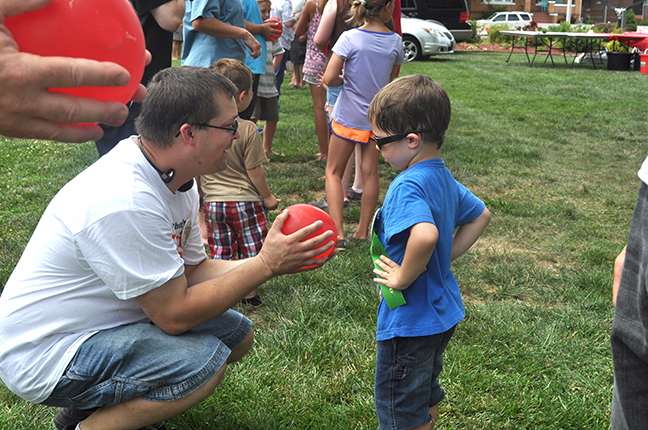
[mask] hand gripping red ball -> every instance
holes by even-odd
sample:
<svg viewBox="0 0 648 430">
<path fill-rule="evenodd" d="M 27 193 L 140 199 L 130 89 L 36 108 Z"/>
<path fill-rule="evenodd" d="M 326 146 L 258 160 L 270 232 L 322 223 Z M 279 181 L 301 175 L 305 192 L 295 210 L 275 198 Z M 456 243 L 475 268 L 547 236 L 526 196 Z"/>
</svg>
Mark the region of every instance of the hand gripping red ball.
<svg viewBox="0 0 648 430">
<path fill-rule="evenodd" d="M 49 90 L 67 93 L 75 96 L 106 100 L 112 100 L 127 103 L 136 92 L 144 71 L 146 51 L 144 35 L 138 18 L 129 0 L 55 0 L 47 6 L 40 10 L 6 18 L 5 23 L 18 45 L 20 51 L 45 56 L 71 57 L 113 62 L 119 64 L 128 70 L 131 76 L 129 83 L 121 87 L 97 87 L 53 88 Z"/>
<path fill-rule="evenodd" d="M 274 36 L 269 40 L 276 41 L 280 37 L 283 32 L 283 25 L 281 19 L 278 17 L 273 16 L 264 21 L 264 23 L 276 23 L 277 25 L 273 27 L 274 31 L 279 30 L 279 35 L 277 36 L 272 35 Z"/>
<path fill-rule="evenodd" d="M 323 225 L 304 240 L 320 235 L 329 230 L 333 230 L 333 234 L 330 239 L 318 246 L 318 248 L 332 241 L 337 244 L 337 228 L 331 217 L 324 211 L 314 206 L 306 204 L 296 204 L 287 208 L 289 215 L 284 224 L 281 230 L 283 234 L 288 235 L 293 233 L 319 220 L 323 221 Z M 316 257 L 317 258 L 328 256 L 334 251 L 335 245 Z"/>
</svg>

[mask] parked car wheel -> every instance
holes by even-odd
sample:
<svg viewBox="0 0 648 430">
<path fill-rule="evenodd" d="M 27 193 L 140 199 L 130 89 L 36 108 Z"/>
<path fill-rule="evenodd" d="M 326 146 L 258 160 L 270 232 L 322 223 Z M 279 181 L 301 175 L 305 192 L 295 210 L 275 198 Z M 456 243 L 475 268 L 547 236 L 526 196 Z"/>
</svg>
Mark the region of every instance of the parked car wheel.
<svg viewBox="0 0 648 430">
<path fill-rule="evenodd" d="M 405 35 L 403 37 L 403 52 L 405 61 L 410 61 L 419 60 L 421 57 L 421 47 L 418 41 L 414 37 Z"/>
</svg>

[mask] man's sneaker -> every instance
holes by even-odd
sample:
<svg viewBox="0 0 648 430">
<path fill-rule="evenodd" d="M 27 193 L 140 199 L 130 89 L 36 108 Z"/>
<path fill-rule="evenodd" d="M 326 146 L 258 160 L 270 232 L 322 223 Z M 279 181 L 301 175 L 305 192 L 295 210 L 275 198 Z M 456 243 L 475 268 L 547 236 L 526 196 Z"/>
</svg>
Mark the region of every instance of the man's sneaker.
<svg viewBox="0 0 648 430">
<path fill-rule="evenodd" d="M 54 418 L 54 422 L 55 426 L 58 430 L 75 430 L 78 423 L 83 421 L 95 412 L 98 408 L 87 409 L 83 409 L 61 408 L 57 413 Z"/>
<path fill-rule="evenodd" d="M 54 417 L 54 421 L 55 427 L 59 430 L 75 430 L 78 424 L 86 419 L 100 408 L 94 408 L 85 410 L 68 408 L 61 408 Z M 165 425 L 161 422 L 144 428 L 139 430 L 166 430 Z"/>
<path fill-rule="evenodd" d="M 309 201 L 309 205 L 312 205 L 317 207 L 321 209 L 325 209 L 329 207 L 328 206 L 326 198 L 323 199 L 318 201 L 310 202 Z M 349 208 L 350 204 L 349 200 L 345 199 L 343 205 L 343 209 L 345 209 Z"/>
<path fill-rule="evenodd" d="M 338 239 L 335 248 L 339 251 L 343 251 L 347 250 L 347 243 L 345 239 L 339 238 Z"/>
<path fill-rule="evenodd" d="M 351 187 L 349 187 L 348 190 L 347 194 L 347 198 L 351 201 L 361 201 L 363 192 L 357 192 Z"/>
</svg>

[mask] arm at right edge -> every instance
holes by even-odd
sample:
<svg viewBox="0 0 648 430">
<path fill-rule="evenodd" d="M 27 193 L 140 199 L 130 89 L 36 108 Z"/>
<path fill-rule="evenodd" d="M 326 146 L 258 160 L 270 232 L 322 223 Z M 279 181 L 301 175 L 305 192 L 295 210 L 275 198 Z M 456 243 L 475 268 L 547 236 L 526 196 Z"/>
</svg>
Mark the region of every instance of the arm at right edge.
<svg viewBox="0 0 648 430">
<path fill-rule="evenodd" d="M 487 208 L 484 208 L 484 211 L 474 220 L 459 227 L 453 238 L 451 257 L 451 261 L 453 261 L 467 251 L 477 240 L 491 220 L 491 215 Z"/>
</svg>

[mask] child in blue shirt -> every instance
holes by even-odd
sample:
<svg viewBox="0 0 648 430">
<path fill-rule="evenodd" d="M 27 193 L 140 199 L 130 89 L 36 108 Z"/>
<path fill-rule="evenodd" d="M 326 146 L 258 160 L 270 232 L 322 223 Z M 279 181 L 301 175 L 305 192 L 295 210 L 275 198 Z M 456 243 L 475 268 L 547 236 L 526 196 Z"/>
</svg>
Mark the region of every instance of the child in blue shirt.
<svg viewBox="0 0 648 430">
<path fill-rule="evenodd" d="M 381 296 L 377 322 L 377 363 L 375 381 L 376 408 L 380 429 L 433 429 L 438 414 L 438 403 L 446 396 L 438 381 L 443 362 L 443 353 L 458 323 L 465 315 L 459 288 L 450 268 L 452 261 L 469 249 L 483 232 L 490 220 L 490 214 L 481 201 L 454 179 L 442 160 L 440 151 L 450 119 L 451 109 L 448 94 L 439 83 L 424 75 L 410 75 L 394 81 L 378 92 L 369 107 L 368 116 L 378 148 L 387 162 L 402 172 L 391 183 L 382 208 L 378 210 L 374 220 L 372 249 L 380 241 L 386 253 L 375 261 L 375 280 L 387 294 L 402 294 L 405 304 L 395 307 Z"/>
</svg>

